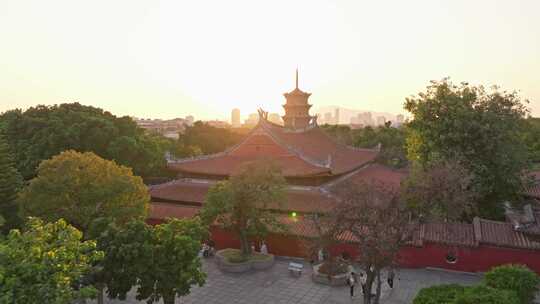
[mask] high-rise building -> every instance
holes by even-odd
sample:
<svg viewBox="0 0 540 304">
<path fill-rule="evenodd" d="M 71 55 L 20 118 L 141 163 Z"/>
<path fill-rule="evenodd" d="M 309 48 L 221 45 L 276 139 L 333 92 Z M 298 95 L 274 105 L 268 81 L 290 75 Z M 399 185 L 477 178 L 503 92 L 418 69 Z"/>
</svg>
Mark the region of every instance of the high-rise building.
<svg viewBox="0 0 540 304">
<path fill-rule="evenodd" d="M 188 125 L 192 125 L 194 121 L 194 116 L 190 115 L 189 115 L 185 117 L 186 124 Z"/>
<path fill-rule="evenodd" d="M 339 108 L 336 108 L 335 111 L 334 120 L 334 124 L 336 124 L 336 125 L 340 123 L 340 121 Z"/>
<path fill-rule="evenodd" d="M 396 116 L 396 121 L 398 124 L 399 125 L 403 124 L 404 120 L 404 115 L 400 114 Z"/>
<path fill-rule="evenodd" d="M 231 124 L 233 128 L 237 128 L 241 126 L 240 111 L 238 108 L 236 108 L 232 110 L 231 115 Z"/>
<path fill-rule="evenodd" d="M 384 126 L 386 122 L 386 118 L 383 116 L 378 116 L 377 119 L 377 125 L 380 126 Z"/>
<path fill-rule="evenodd" d="M 245 120 L 245 124 L 247 127 L 251 127 L 256 126 L 259 120 L 259 114 L 255 113 L 251 113 L 250 115 L 249 113 L 248 119 Z"/>
<path fill-rule="evenodd" d="M 328 112 L 324 114 L 324 123 L 327 124 L 331 124 L 332 122 L 332 113 Z"/>
</svg>

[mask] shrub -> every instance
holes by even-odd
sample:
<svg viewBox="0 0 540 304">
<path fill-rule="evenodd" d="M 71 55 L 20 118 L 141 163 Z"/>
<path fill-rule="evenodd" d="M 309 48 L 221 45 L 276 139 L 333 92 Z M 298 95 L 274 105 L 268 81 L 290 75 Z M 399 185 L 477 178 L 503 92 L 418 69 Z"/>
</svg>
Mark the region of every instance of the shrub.
<svg viewBox="0 0 540 304">
<path fill-rule="evenodd" d="M 495 267 L 485 274 L 485 284 L 491 287 L 502 290 L 510 290 L 516 292 L 520 302 L 518 303 L 526 304 L 531 302 L 538 288 L 537 287 L 540 281 L 536 273 L 532 271 L 524 265 L 515 265 L 509 264 Z"/>
<path fill-rule="evenodd" d="M 493 288 L 488 286 L 482 285 L 478 285 L 471 287 L 466 287 L 463 293 L 459 294 L 455 300 L 451 304 L 519 304 L 520 302 L 517 295 L 514 291 L 506 290 L 501 290 Z"/>
<path fill-rule="evenodd" d="M 337 262 L 325 261 L 320 267 L 318 271 L 322 274 L 333 275 L 344 274 L 348 272 L 348 264 L 341 262 Z"/>
<path fill-rule="evenodd" d="M 457 284 L 445 284 L 443 285 L 438 285 L 426 288 L 421 289 L 413 301 L 413 304 L 453 304 L 458 295 L 463 294 L 465 287 Z"/>
</svg>

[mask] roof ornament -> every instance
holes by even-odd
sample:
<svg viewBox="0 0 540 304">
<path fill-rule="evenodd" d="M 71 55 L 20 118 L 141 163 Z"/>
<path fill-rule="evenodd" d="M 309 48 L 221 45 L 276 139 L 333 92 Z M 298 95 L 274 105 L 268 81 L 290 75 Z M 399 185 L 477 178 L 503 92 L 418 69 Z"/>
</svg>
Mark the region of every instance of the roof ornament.
<svg viewBox="0 0 540 304">
<path fill-rule="evenodd" d="M 264 109 L 260 108 L 258 110 L 259 118 L 261 119 L 268 120 L 268 112 L 263 110 Z"/>
</svg>

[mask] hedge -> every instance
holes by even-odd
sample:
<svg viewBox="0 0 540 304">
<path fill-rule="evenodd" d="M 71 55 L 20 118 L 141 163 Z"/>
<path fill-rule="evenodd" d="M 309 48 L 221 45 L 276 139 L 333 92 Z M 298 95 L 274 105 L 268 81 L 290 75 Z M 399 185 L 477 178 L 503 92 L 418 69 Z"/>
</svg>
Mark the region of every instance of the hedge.
<svg viewBox="0 0 540 304">
<path fill-rule="evenodd" d="M 446 284 L 442 285 L 438 285 L 426 288 L 421 289 L 413 301 L 413 304 L 449 304 L 453 303 L 457 296 L 464 292 L 465 287 L 457 284 Z"/>
<path fill-rule="evenodd" d="M 534 297 L 540 283 L 539 276 L 524 265 L 515 265 L 509 264 L 495 267 L 485 274 L 484 280 L 486 285 L 497 289 L 506 290 L 510 290 L 516 292 L 521 304 L 527 304 L 531 302 Z"/>
</svg>

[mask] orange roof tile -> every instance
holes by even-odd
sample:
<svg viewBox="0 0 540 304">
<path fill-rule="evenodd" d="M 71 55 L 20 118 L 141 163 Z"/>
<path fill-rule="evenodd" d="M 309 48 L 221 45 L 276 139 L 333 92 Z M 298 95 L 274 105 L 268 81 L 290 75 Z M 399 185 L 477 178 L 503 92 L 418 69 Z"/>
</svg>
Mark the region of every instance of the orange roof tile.
<svg viewBox="0 0 540 304">
<path fill-rule="evenodd" d="M 171 182 L 149 187 L 150 195 L 154 201 L 158 201 L 195 203 L 201 206 L 204 202 L 207 191 L 214 183 L 188 180 L 176 180 Z M 275 205 L 271 208 L 283 211 L 293 211 L 301 213 L 322 212 L 330 210 L 336 203 L 335 199 L 316 188 L 306 187 L 292 187 L 287 190 L 287 199 L 281 206 Z"/>
</svg>

